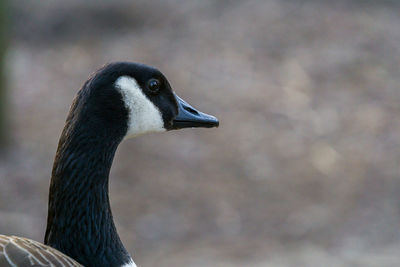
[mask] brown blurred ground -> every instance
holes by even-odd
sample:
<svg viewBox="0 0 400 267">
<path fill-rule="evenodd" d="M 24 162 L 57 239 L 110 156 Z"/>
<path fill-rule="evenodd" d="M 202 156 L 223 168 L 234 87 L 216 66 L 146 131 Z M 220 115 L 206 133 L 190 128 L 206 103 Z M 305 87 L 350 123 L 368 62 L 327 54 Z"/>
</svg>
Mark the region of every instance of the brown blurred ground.
<svg viewBox="0 0 400 267">
<path fill-rule="evenodd" d="M 190 130 L 145 136 L 126 141 L 119 148 L 111 174 L 111 198 L 114 215 L 121 236 L 138 266 L 400 266 L 400 71 L 400 6 L 394 1 L 195 1 L 56 1 L 16 1 L 11 2 L 13 37 L 7 60 L 9 74 L 12 142 L 10 152 L 0 160 L 0 233 L 20 235 L 42 241 L 45 226 L 49 177 L 57 142 L 73 96 L 91 72 L 106 62 L 122 60 L 142 62 L 159 67 L 167 76 L 178 94 L 196 107 L 219 117 L 221 124 L 219 129 Z"/>
</svg>

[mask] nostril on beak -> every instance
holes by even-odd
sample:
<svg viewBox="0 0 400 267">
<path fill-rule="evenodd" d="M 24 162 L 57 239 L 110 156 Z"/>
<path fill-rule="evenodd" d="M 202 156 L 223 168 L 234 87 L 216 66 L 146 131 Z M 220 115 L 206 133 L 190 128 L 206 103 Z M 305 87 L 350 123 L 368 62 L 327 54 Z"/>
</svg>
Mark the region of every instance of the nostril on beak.
<svg viewBox="0 0 400 267">
<path fill-rule="evenodd" d="M 198 115 L 199 115 L 198 111 L 197 111 L 192 108 L 188 106 L 184 106 L 183 108 L 187 111 L 193 114 Z"/>
</svg>

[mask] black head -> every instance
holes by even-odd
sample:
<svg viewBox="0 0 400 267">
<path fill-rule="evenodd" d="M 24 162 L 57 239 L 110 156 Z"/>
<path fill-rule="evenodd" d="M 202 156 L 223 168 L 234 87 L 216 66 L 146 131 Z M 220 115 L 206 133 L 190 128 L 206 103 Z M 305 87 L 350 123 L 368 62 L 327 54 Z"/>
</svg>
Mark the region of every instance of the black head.
<svg viewBox="0 0 400 267">
<path fill-rule="evenodd" d="M 119 123 L 119 127 L 125 130 L 125 136 L 129 137 L 149 132 L 157 132 L 192 127 L 216 127 L 219 123 L 215 117 L 199 112 L 184 101 L 175 94 L 165 76 L 158 70 L 152 67 L 142 64 L 126 62 L 118 62 L 106 65 L 95 73 L 85 84 L 80 93 L 83 96 L 81 100 L 86 103 L 87 114 L 106 125 L 114 127 Z"/>
</svg>

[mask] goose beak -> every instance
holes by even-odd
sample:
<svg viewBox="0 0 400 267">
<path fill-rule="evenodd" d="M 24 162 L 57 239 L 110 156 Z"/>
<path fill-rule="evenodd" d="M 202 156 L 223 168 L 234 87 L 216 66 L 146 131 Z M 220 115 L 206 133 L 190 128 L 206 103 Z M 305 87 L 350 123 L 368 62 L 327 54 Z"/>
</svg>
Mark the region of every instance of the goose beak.
<svg viewBox="0 0 400 267">
<path fill-rule="evenodd" d="M 178 106 L 178 115 L 174 119 L 172 123 L 172 129 L 177 129 L 197 127 L 210 128 L 219 126 L 219 122 L 217 118 L 213 116 L 203 113 L 197 110 L 191 106 L 181 98 L 175 94 L 175 96 Z"/>
</svg>

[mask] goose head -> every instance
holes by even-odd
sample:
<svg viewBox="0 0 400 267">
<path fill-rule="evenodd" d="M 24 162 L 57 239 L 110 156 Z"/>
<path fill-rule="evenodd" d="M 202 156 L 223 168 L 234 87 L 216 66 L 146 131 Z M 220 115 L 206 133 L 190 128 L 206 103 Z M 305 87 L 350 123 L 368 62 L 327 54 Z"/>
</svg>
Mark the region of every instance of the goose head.
<svg viewBox="0 0 400 267">
<path fill-rule="evenodd" d="M 176 95 L 166 77 L 157 69 L 143 64 L 126 62 L 110 63 L 105 66 L 94 74 L 85 84 L 78 96 L 84 95 L 82 102 L 85 102 L 85 108 L 88 109 L 87 114 L 92 114 L 90 120 L 100 122 L 104 127 L 108 127 L 115 132 L 117 127 L 119 132 L 124 138 L 128 138 L 151 132 L 161 132 L 185 128 L 200 127 L 216 127 L 220 124 L 216 117 L 200 112 Z"/>
</svg>

